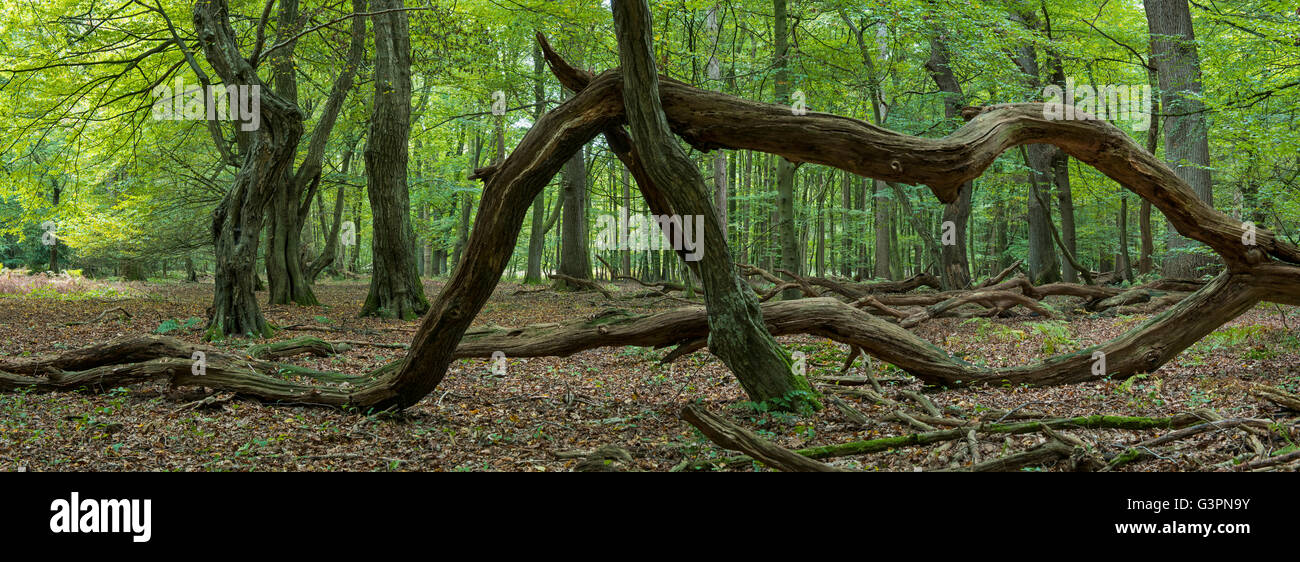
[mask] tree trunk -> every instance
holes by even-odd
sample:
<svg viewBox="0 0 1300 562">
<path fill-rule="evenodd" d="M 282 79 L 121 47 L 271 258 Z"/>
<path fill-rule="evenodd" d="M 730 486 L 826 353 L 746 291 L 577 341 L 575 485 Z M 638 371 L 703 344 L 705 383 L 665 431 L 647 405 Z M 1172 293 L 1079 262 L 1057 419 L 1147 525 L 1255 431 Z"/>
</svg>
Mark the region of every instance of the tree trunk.
<svg viewBox="0 0 1300 562">
<path fill-rule="evenodd" d="M 306 216 L 299 213 L 302 192 L 292 187 L 296 184 L 290 176 L 281 188 L 276 190 L 269 208 L 270 221 L 267 226 L 266 269 L 270 304 L 295 304 L 307 306 L 320 305 L 311 288 L 309 271 L 302 264 L 301 257 L 304 253 L 302 248 L 301 235 Z"/>
<path fill-rule="evenodd" d="M 1127 193 L 1121 193 L 1121 200 L 1119 215 L 1118 214 L 1119 248 L 1117 254 L 1117 269 L 1123 281 L 1132 282 L 1133 278 L 1130 255 L 1128 245 L 1128 206 Z"/>
<path fill-rule="evenodd" d="M 704 258 L 699 261 L 709 319 L 709 347 L 734 372 L 752 401 L 769 403 L 781 409 L 802 409 L 819 407 L 805 378 L 792 372 L 788 356 L 766 329 L 753 290 L 738 276 L 725 242 L 716 232 L 719 222 L 698 169 L 688 160 L 670 131 L 659 101 L 658 79 L 654 64 L 650 12 L 647 0 L 614 0 L 613 9 L 623 73 L 623 97 L 627 120 L 646 179 L 657 191 L 661 185 L 673 209 L 685 216 L 703 215 Z"/>
<path fill-rule="evenodd" d="M 1053 181 L 1056 191 L 1061 219 L 1060 235 L 1062 239 L 1063 253 L 1077 258 L 1079 255 L 1077 250 L 1073 200 L 1068 168 L 1069 156 L 1057 149 L 1054 153 L 1051 165 L 1053 172 Z M 1063 281 L 1071 283 L 1077 283 L 1079 279 L 1079 273 L 1067 259 L 1062 265 Z"/>
<path fill-rule="evenodd" d="M 338 259 L 343 212 L 345 205 L 345 192 L 346 184 L 340 183 L 336 190 L 336 197 L 332 220 L 326 235 L 325 246 L 323 250 L 309 266 L 307 276 L 313 284 L 320 274 L 327 269 L 337 274 L 339 270 L 338 263 L 343 260 Z M 344 155 L 341 167 L 341 173 L 346 177 L 349 172 L 355 150 L 355 141 L 349 143 L 348 148 Z"/>
<path fill-rule="evenodd" d="M 971 282 L 970 270 L 966 249 L 967 230 L 971 211 L 973 181 L 962 184 L 957 200 L 945 204 L 942 217 L 942 229 L 950 229 L 950 239 L 943 240 L 940 249 L 940 278 L 946 290 L 969 287 Z M 925 66 L 932 79 L 944 95 L 945 117 L 950 120 L 960 118 L 965 97 L 950 65 L 950 57 L 946 47 L 940 37 L 932 37 L 930 57 Z"/>
<path fill-rule="evenodd" d="M 1152 273 L 1154 267 L 1152 257 L 1154 251 L 1153 234 L 1151 220 L 1151 202 L 1142 198 L 1139 213 L 1140 245 L 1139 273 L 1144 275 Z M 1152 102 L 1152 117 L 1147 133 L 1146 150 L 1153 155 L 1157 153 L 1160 138 L 1161 120 L 1154 117 L 1161 114 L 1160 100 L 1157 96 Z M 1147 69 L 1148 77 L 1148 82 L 1151 88 L 1158 91 L 1159 86 L 1158 73 L 1154 64 L 1149 64 Z"/>
<path fill-rule="evenodd" d="M 1152 37 L 1151 58 L 1157 69 L 1165 136 L 1165 158 L 1178 176 L 1191 186 L 1201 200 L 1212 206 L 1213 202 L 1208 139 L 1208 127 L 1201 95 L 1202 90 L 1200 62 L 1187 0 L 1144 0 L 1149 30 Z M 1202 269 L 1213 261 L 1192 252 L 1193 243 L 1180 235 L 1171 227 L 1166 238 L 1168 251 L 1162 271 L 1165 277 L 1194 278 L 1206 273 Z"/>
<path fill-rule="evenodd" d="M 432 241 L 432 234 L 428 232 L 431 217 L 428 203 L 424 203 L 420 205 L 419 215 L 419 219 L 421 223 L 421 227 L 427 234 L 421 238 L 419 246 L 419 261 L 417 269 L 422 276 L 433 276 L 434 264 L 433 266 L 434 257 Z"/>
<path fill-rule="evenodd" d="M 411 92 L 409 30 L 402 0 L 374 0 L 373 7 L 376 12 L 387 11 L 372 16 L 375 39 L 375 92 L 365 156 L 369 196 L 373 217 L 373 269 L 368 296 L 361 310 L 361 316 L 378 316 L 413 319 L 429 309 L 414 260 L 415 236 L 411 226 L 407 174 Z"/>
<path fill-rule="evenodd" d="M 720 232 L 723 237 L 724 241 L 728 241 L 728 224 L 729 220 L 728 203 L 728 193 L 729 189 L 728 178 L 727 153 L 722 150 L 717 150 L 714 155 L 713 166 L 715 193 L 715 204 L 718 215 L 722 221 Z"/>
<path fill-rule="evenodd" d="M 632 212 L 631 205 L 631 185 L 629 173 L 626 167 L 622 167 L 621 175 L 623 212 L 629 214 Z M 625 245 L 626 247 L 620 252 L 622 261 L 622 270 L 624 275 L 633 275 L 631 267 L 631 252 L 630 245 Z"/>
<path fill-rule="evenodd" d="M 794 164 L 783 158 L 777 158 L 777 210 L 776 233 L 779 241 L 780 253 L 780 268 L 797 273 L 801 272 L 798 252 L 799 248 L 795 225 L 793 184 L 796 170 Z M 787 0 L 773 0 L 774 12 L 774 88 L 776 103 L 788 105 L 790 101 L 790 80 L 788 68 L 788 39 L 789 27 L 787 15 Z M 782 293 L 782 299 L 794 299 L 802 297 L 802 292 L 791 289 Z"/>
<path fill-rule="evenodd" d="M 561 186 L 563 201 L 563 212 L 561 228 L 561 255 L 558 269 L 560 273 L 578 279 L 591 279 L 591 269 L 587 230 L 588 193 L 586 177 L 587 173 L 583 152 L 579 151 L 565 165 L 562 172 Z M 568 287 L 566 283 L 557 280 L 557 286 Z"/>
<path fill-rule="evenodd" d="M 542 273 L 542 262 L 545 246 L 545 232 L 543 228 L 546 214 L 545 199 L 544 189 L 533 199 L 527 263 L 524 284 L 541 284 L 544 280 Z M 546 72 L 544 58 L 539 44 L 535 44 L 533 49 L 534 75 L 534 97 L 535 105 L 534 123 L 538 122 L 545 111 L 545 82 Z"/>
<path fill-rule="evenodd" d="M 264 87 L 251 64 L 239 51 L 235 33 L 230 24 L 226 0 L 213 0 L 195 4 L 193 11 L 194 24 L 207 61 L 225 84 L 249 85 L 250 96 L 255 86 L 260 96 L 260 127 L 253 131 L 238 131 L 242 162 L 232 185 L 213 214 L 212 231 L 215 252 L 214 281 L 214 297 L 205 338 L 213 339 L 231 335 L 269 336 L 270 330 L 261 313 L 255 297 L 255 275 L 257 263 L 257 251 L 265 209 L 292 166 L 302 129 L 302 116 L 296 105 Z"/>
<path fill-rule="evenodd" d="M 1080 271 L 1071 263 L 1078 261 L 1077 239 L 1073 198 L 1069 175 L 1069 156 L 1053 146 L 1050 163 L 1053 181 L 1051 185 L 1055 187 L 1061 220 L 1060 238 L 1062 254 L 1067 258 L 1061 265 L 1063 281 L 1071 283 L 1078 283 Z M 1055 56 L 1049 56 L 1049 64 L 1051 68 L 1051 79 L 1054 84 L 1064 87 L 1066 79 L 1061 61 Z M 1045 226 L 1054 228 L 1050 220 L 1050 208 L 1047 214 L 1049 219 Z M 1050 40 L 1051 32 L 1048 28 L 1047 34 Z"/>
<path fill-rule="evenodd" d="M 1053 225 L 1052 221 L 1049 194 L 1042 193 L 1042 186 L 1051 185 L 1051 162 L 1057 149 L 1049 145 L 1036 144 L 1026 147 L 1026 163 L 1029 168 L 1028 189 L 1028 215 L 1029 231 L 1028 265 L 1030 281 L 1037 285 L 1061 281 L 1060 269 L 1052 234 Z"/>
<path fill-rule="evenodd" d="M 267 226 L 267 243 L 265 254 L 270 304 L 295 304 L 313 306 L 320 304 L 310 288 L 315 276 L 306 261 L 307 254 L 302 248 L 302 230 L 309 217 L 310 206 L 321 181 L 322 165 L 327 142 L 352 86 L 356 71 L 364 54 L 365 34 L 365 19 L 353 18 L 348 56 L 334 81 L 311 136 L 305 158 L 295 171 L 292 167 L 286 170 L 282 186 L 276 189 L 270 207 L 271 222 Z M 276 93 L 294 105 L 298 104 L 297 70 L 293 54 L 297 41 L 287 38 L 288 43 L 275 54 L 273 60 L 273 77 Z M 293 38 L 300 29 L 297 0 L 285 0 L 280 3 L 278 36 Z M 365 12 L 366 0 L 352 0 L 353 11 Z"/>
<path fill-rule="evenodd" d="M 53 244 L 49 245 L 50 252 L 49 265 L 49 270 L 51 274 L 59 274 L 59 241 L 56 233 L 53 239 Z M 62 189 L 59 184 L 57 179 L 52 179 L 52 202 L 53 208 L 57 209 L 60 202 L 61 193 Z"/>
<path fill-rule="evenodd" d="M 891 240 L 892 224 L 892 199 L 885 194 L 883 182 L 872 180 L 872 198 L 874 205 L 874 263 L 873 278 L 892 280 L 894 276 L 891 268 L 892 246 Z"/>
</svg>

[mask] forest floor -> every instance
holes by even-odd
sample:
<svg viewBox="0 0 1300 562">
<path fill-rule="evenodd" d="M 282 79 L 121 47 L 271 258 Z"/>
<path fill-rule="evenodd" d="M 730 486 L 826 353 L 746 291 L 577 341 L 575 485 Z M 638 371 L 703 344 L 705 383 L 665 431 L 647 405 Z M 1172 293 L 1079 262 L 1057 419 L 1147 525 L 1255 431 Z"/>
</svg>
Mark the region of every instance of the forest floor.
<svg viewBox="0 0 1300 562">
<path fill-rule="evenodd" d="M 563 471 L 573 469 L 582 453 L 610 443 L 631 453 L 631 470 L 666 471 L 687 463 L 730 456 L 677 416 L 685 402 L 693 401 L 789 449 L 916 433 L 904 424 L 881 420 L 890 410 L 854 395 L 842 397 L 872 422 L 857 426 L 832 406 L 810 417 L 757 411 L 719 360 L 702 350 L 667 366 L 657 362 L 667 351 L 642 348 L 602 348 L 566 357 L 509 359 L 505 376 L 494 376 L 489 359 L 456 360 L 440 386 L 419 404 L 398 415 L 370 415 L 317 407 L 273 405 L 235 398 L 207 407 L 194 407 L 204 389 L 171 390 L 160 384 L 135 385 L 108 393 L 0 394 L 0 470 L 190 471 L 277 470 Z M 1229 323 L 1150 375 L 1125 381 L 1106 380 L 1068 386 L 925 389 L 925 395 L 945 413 L 1021 409 L 1056 417 L 1108 414 L 1161 417 L 1208 407 L 1226 418 L 1286 418 L 1296 416 L 1247 394 L 1255 382 L 1300 391 L 1300 314 L 1267 303 Z M 0 295 L 0 357 L 54 354 L 122 336 L 161 333 L 198 343 L 212 284 L 160 282 L 83 295 Z M 1109 340 L 1147 316 L 1094 317 L 1077 314 L 1065 322 L 1029 317 L 986 320 L 937 319 L 914 329 L 917 334 L 972 362 L 994 365 L 1023 364 Z M 364 281 L 317 285 L 322 307 L 262 306 L 269 321 L 278 326 L 322 327 L 331 331 L 282 330 L 274 340 L 310 335 L 330 339 L 408 344 L 417 322 L 355 318 L 368 290 Z M 578 318 L 614 306 L 648 313 L 682 305 L 662 298 L 612 303 L 596 293 L 560 293 L 503 282 L 474 323 L 513 326 Z M 1204 470 L 1250 450 L 1249 435 L 1239 429 L 1222 429 L 1178 441 L 1154 459 L 1130 465 L 1123 470 L 1166 471 Z M 965 443 L 960 441 L 833 459 L 830 465 L 863 470 L 915 471 L 962 467 L 973 461 Z M 361 374 L 400 357 L 403 349 L 360 346 L 329 358 L 302 356 L 281 360 L 321 370 Z M 836 375 L 848 349 L 821 337 L 779 337 L 786 347 L 806 352 L 809 375 Z M 1099 451 L 1117 453 L 1158 431 L 1069 430 Z M 1044 442 L 1040 433 L 982 438 L 976 450 L 986 460 Z M 922 391 L 921 384 L 894 368 L 872 360 L 870 368 L 890 387 Z M 431 299 L 442 287 L 437 281 L 425 283 Z M 125 310 L 83 325 L 117 306 Z M 220 345 L 245 346 L 252 343 L 233 339 Z M 1064 462 L 1036 469 L 1064 470 Z M 754 470 L 753 462 L 732 469 Z"/>
</svg>

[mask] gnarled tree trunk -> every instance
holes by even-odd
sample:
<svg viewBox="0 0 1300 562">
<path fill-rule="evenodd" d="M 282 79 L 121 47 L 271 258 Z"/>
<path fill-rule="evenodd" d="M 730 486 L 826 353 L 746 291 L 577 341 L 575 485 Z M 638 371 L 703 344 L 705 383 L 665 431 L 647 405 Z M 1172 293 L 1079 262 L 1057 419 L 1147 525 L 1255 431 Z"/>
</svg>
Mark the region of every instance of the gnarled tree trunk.
<svg viewBox="0 0 1300 562">
<path fill-rule="evenodd" d="M 355 17 L 350 19 L 352 27 L 348 57 L 340 69 L 329 93 L 308 144 L 307 154 L 296 170 L 289 168 L 271 201 L 267 226 L 266 269 L 270 304 L 295 304 L 313 306 L 320 304 L 310 287 L 320 269 L 305 263 L 306 254 L 302 246 L 302 230 L 309 216 L 311 202 L 319 188 L 326 145 L 352 84 L 364 52 L 365 18 Z M 293 56 L 297 40 L 286 40 L 299 32 L 300 24 L 296 0 L 281 0 L 279 17 L 279 34 L 286 43 L 273 54 L 275 92 L 291 103 L 298 105 L 297 71 Z M 366 8 L 366 0 L 352 0 L 354 12 L 363 13 Z"/>
<path fill-rule="evenodd" d="M 671 133 L 659 99 L 658 77 L 655 68 L 649 7 L 645 0 L 614 0 L 613 9 L 623 71 L 623 100 L 629 127 L 641 167 L 650 181 L 664 191 L 672 208 L 686 216 L 703 215 L 704 254 L 699 269 L 703 281 L 709 317 L 709 346 L 736 375 L 753 401 L 769 401 L 784 409 L 818 408 L 806 379 L 792 372 L 788 357 L 762 323 L 762 315 L 753 293 L 737 274 L 724 239 L 719 232 L 719 219 L 709 199 L 707 188 L 697 169 L 681 150 Z"/>
<path fill-rule="evenodd" d="M 206 334 L 208 338 L 247 334 L 268 335 L 269 330 L 254 296 L 257 250 L 265 209 L 291 168 L 302 131 L 302 116 L 296 105 L 264 87 L 253 67 L 238 49 L 235 33 L 230 24 L 226 0 L 195 3 L 193 17 L 196 31 L 208 62 L 226 85 L 249 85 L 250 96 L 255 86 L 260 96 L 260 127 L 254 131 L 240 132 L 241 162 L 233 184 L 213 214 L 212 232 L 215 250 L 214 297 Z"/>
<path fill-rule="evenodd" d="M 362 316 L 372 315 L 410 319 L 423 314 L 428 307 L 414 258 L 416 241 L 411 224 L 407 174 L 411 92 L 409 30 L 402 0 L 375 0 L 372 5 L 377 13 L 373 15 L 375 42 L 375 93 L 369 133 L 365 150 L 368 191 L 374 222 L 372 247 L 374 262 L 369 292 L 361 311 Z"/>
</svg>

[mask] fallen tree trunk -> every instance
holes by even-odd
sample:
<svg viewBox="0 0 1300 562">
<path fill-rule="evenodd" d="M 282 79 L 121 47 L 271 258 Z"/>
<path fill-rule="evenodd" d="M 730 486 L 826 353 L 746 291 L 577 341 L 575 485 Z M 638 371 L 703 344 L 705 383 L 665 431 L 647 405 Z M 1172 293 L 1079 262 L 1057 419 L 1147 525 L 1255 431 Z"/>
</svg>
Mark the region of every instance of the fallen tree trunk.
<svg viewBox="0 0 1300 562">
<path fill-rule="evenodd" d="M 1069 446 L 1054 440 L 1050 440 L 1045 443 L 1025 451 L 977 463 L 958 471 L 979 472 L 998 472 L 1017 471 L 1024 467 L 1041 465 L 1048 462 L 1068 458 L 1074 450 Z"/>
<path fill-rule="evenodd" d="M 901 281 L 892 281 L 869 283 L 842 283 L 827 278 L 817 277 L 811 277 L 805 278 L 807 284 L 823 287 L 851 299 L 859 299 L 871 295 L 896 294 L 907 293 L 921 287 L 929 287 L 937 290 L 941 287 L 938 279 L 927 273 L 922 273 Z"/>
<path fill-rule="evenodd" d="M 996 315 L 1018 305 L 1026 307 L 1044 317 L 1051 318 L 1057 315 L 1033 299 L 1021 294 L 1005 291 L 980 290 L 967 293 L 941 302 L 931 306 L 916 314 L 902 320 L 900 325 L 905 328 L 913 327 L 923 322 L 940 316 L 963 305 L 971 303 L 978 303 L 990 309 L 990 314 Z"/>
<path fill-rule="evenodd" d="M 317 371 L 297 366 L 274 363 L 228 354 L 206 346 L 191 344 L 166 336 L 142 336 L 122 339 L 73 351 L 53 358 L 0 362 L 0 390 L 14 391 L 23 389 L 42 392 L 85 388 L 98 391 L 135 383 L 164 380 L 175 386 L 193 385 L 215 388 L 265 400 L 337 406 L 350 404 L 350 393 L 344 388 L 296 383 L 286 379 L 284 375 L 299 376 L 332 382 L 363 384 L 369 381 L 369 377 Z M 377 375 L 392 369 L 385 366 L 372 374 Z"/>
<path fill-rule="evenodd" d="M 1282 407 L 1295 411 L 1300 412 L 1300 395 L 1294 394 L 1281 389 L 1262 385 L 1254 385 L 1250 390 L 1251 394 L 1257 397 L 1268 400 Z"/>
<path fill-rule="evenodd" d="M 687 405 L 681 411 L 681 418 L 697 428 L 712 441 L 725 448 L 746 453 L 754 459 L 774 468 L 788 472 L 846 472 L 775 445 L 760 438 L 745 429 L 694 405 Z"/>
<path fill-rule="evenodd" d="M 822 336 L 860 349 L 909 373 L 928 384 L 951 387 L 975 384 L 1064 384 L 1152 372 L 1218 326 L 1254 305 L 1256 293 L 1246 281 L 1226 273 L 1175 306 L 1109 342 L 1028 366 L 988 368 L 962 361 L 895 324 L 828 297 L 763 304 L 763 316 L 769 331 L 776 335 L 801 333 Z M 538 325 L 515 329 L 490 329 L 467 332 L 455 355 L 488 357 L 496 350 L 511 356 L 564 355 L 598 347 L 627 345 L 662 347 L 707 337 L 707 327 L 702 308 L 687 307 L 649 316 L 634 315 L 612 310 L 591 319 L 578 322 Z M 1104 358 L 1105 369 L 1096 368 L 1099 352 Z"/>
<path fill-rule="evenodd" d="M 973 289 L 982 289 L 1001 282 L 1012 273 L 1020 269 L 1023 262 L 1023 260 L 1019 259 L 997 274 L 987 279 L 973 287 Z"/>
<path fill-rule="evenodd" d="M 876 453 L 911 446 L 920 446 L 966 438 L 970 431 L 986 434 L 1022 434 L 1038 432 L 1045 428 L 1120 429 L 1130 430 L 1177 429 L 1197 423 L 1201 418 L 1194 414 L 1180 414 L 1171 417 L 1163 418 L 1099 415 L 1051 419 L 1011 424 L 985 423 L 945 430 L 940 430 L 816 447 L 806 448 L 792 451 L 800 455 L 818 460 L 863 454 Z M 711 465 L 724 466 L 734 466 L 752 461 L 750 457 L 733 457 L 696 463 L 694 469 Z"/>
</svg>

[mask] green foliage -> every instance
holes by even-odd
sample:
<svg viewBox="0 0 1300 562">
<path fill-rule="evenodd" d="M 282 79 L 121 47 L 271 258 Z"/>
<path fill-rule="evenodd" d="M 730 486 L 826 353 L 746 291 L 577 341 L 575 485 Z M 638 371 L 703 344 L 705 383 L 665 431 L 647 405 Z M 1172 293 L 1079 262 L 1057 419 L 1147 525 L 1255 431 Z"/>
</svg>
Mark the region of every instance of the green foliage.
<svg viewBox="0 0 1300 562">
<path fill-rule="evenodd" d="M 1003 341 L 1022 341 L 1028 336 L 1025 331 L 1013 328 L 1004 324 L 995 323 L 986 318 L 976 317 L 964 321 L 963 325 L 975 324 L 975 335 L 976 339 L 981 341 L 991 339 Z"/>
<path fill-rule="evenodd" d="M 1078 346 L 1073 337 L 1073 333 L 1069 325 L 1063 321 L 1054 320 L 1029 324 L 1034 334 L 1041 337 L 1041 351 L 1047 355 L 1055 355 L 1073 350 Z"/>
<path fill-rule="evenodd" d="M 203 321 L 200 317 L 191 317 L 184 321 L 183 323 L 175 319 L 167 319 L 160 323 L 153 333 L 162 334 L 178 330 L 183 330 L 188 331 L 200 325 Z"/>
<path fill-rule="evenodd" d="M 1125 398 L 1128 405 L 1139 407 L 1153 407 L 1162 406 L 1166 403 L 1162 397 L 1164 381 L 1160 378 L 1151 378 L 1149 374 L 1143 373 L 1130 377 L 1116 387 L 1115 394 Z"/>
</svg>

